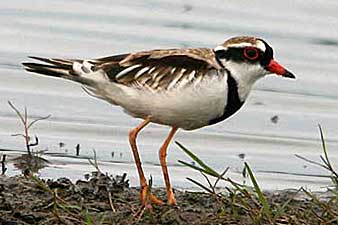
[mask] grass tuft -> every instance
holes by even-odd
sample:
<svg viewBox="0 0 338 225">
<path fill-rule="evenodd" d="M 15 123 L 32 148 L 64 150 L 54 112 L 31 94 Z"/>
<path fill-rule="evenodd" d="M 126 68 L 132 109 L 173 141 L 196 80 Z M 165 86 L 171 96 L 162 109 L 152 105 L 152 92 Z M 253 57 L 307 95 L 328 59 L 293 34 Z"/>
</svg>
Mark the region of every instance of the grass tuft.
<svg viewBox="0 0 338 225">
<path fill-rule="evenodd" d="M 320 161 L 311 160 L 299 155 L 297 157 L 311 164 L 322 167 L 329 172 L 332 183 L 331 188 L 328 188 L 328 195 L 325 199 L 321 198 L 316 194 L 302 188 L 294 192 L 287 198 L 282 201 L 276 202 L 268 193 L 264 193 L 260 187 L 256 178 L 251 168 L 247 162 L 244 162 L 244 167 L 242 173 L 243 177 L 249 178 L 253 187 L 246 186 L 244 181 L 242 185 L 225 176 L 229 168 L 225 169 L 223 173 L 219 173 L 209 166 L 195 154 L 180 143 L 176 142 L 180 149 L 188 155 L 193 163 L 189 163 L 179 160 L 179 163 L 201 173 L 206 181 L 206 185 L 188 177 L 187 179 L 213 196 L 217 196 L 217 200 L 222 210 L 222 214 L 226 213 L 231 215 L 233 219 L 242 221 L 243 217 L 249 219 L 246 224 L 338 224 L 338 174 L 335 169 L 330 160 L 323 130 L 319 124 L 319 130 L 323 154 L 320 157 Z M 216 194 L 215 190 L 219 180 L 225 181 L 229 186 L 224 187 L 224 191 Z M 300 200 L 294 199 L 294 196 L 302 195 L 302 193 L 310 199 L 307 203 L 306 199 Z M 213 185 L 208 177 L 217 177 L 217 181 Z"/>
</svg>

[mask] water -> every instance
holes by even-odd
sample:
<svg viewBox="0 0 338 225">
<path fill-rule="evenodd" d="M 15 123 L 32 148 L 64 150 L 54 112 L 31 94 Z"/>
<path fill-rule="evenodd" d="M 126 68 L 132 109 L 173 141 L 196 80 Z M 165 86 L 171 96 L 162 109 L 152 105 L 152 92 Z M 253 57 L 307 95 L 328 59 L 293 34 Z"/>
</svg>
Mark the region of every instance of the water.
<svg viewBox="0 0 338 225">
<path fill-rule="evenodd" d="M 238 154 L 243 154 L 254 170 L 264 189 L 298 188 L 303 186 L 318 190 L 330 183 L 327 178 L 312 177 L 307 175 L 328 175 L 321 168 L 310 165 L 296 158 L 295 153 L 311 159 L 318 159 L 322 152 L 317 123 L 321 124 L 324 130 L 332 163 L 338 163 L 338 88 L 338 32 L 337 1 L 251 1 L 226 1 L 216 0 L 211 2 L 187 0 L 133 1 L 75 1 L 12 0 L 0 2 L 0 97 L 0 145 L 1 149 L 24 150 L 22 138 L 10 136 L 23 131 L 15 115 L 6 102 L 10 100 L 21 109 L 26 105 L 31 119 L 52 114 L 51 118 L 36 125 L 31 131 L 40 138 L 39 150 L 49 149 L 47 157 L 54 165 L 41 171 L 42 177 L 53 177 L 65 175 L 75 179 L 92 170 L 85 158 L 92 157 L 95 148 L 102 169 L 114 173 L 127 172 L 132 184 L 137 185 L 136 171 L 128 144 L 128 131 L 140 122 L 124 114 L 121 109 L 87 96 L 79 86 L 70 82 L 33 75 L 24 72 L 20 64 L 29 55 L 38 55 L 47 57 L 88 58 L 154 48 L 191 47 L 213 47 L 232 36 L 241 35 L 261 36 L 274 46 L 276 59 L 297 75 L 296 81 L 271 76 L 261 80 L 257 83 L 245 106 L 237 115 L 222 123 L 191 132 L 180 131 L 175 139 L 191 149 L 207 163 L 218 171 L 230 166 L 229 176 L 240 181 L 243 161 Z M 153 175 L 155 185 L 163 185 L 157 151 L 169 130 L 166 126 L 152 125 L 139 136 L 139 145 L 147 176 Z M 192 188 L 193 184 L 186 181 L 185 176 L 203 180 L 199 174 L 181 166 L 176 160 L 190 161 L 176 145 L 172 144 L 169 151 L 168 160 L 174 187 Z M 76 144 L 81 144 L 80 158 L 74 158 Z M 9 174 L 19 173 L 10 166 Z M 277 118 L 277 123 L 272 122 L 271 117 Z M 60 142 L 66 144 L 62 148 Z"/>
</svg>

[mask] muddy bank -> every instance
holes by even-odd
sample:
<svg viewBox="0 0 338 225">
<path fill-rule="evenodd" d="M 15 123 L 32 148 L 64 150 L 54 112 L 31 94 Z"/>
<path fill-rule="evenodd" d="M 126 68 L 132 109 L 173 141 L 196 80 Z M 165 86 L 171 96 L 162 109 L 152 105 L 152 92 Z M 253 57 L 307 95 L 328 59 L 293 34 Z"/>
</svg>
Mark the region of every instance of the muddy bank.
<svg viewBox="0 0 338 225">
<path fill-rule="evenodd" d="M 231 191 L 227 194 L 215 195 L 207 193 L 180 191 L 174 190 L 180 207 L 164 206 L 153 206 L 152 210 L 146 210 L 139 205 L 137 188 L 130 188 L 126 175 L 113 177 L 95 172 L 85 179 L 72 183 L 68 178 L 60 178 L 56 180 L 41 180 L 31 175 L 10 177 L 0 175 L 0 224 L 12 225 L 25 224 L 157 224 L 280 224 L 320 224 L 331 219 L 331 224 L 338 224 L 331 216 L 338 212 L 335 200 L 328 198 L 320 198 L 324 205 L 330 202 L 330 207 L 321 207 L 321 203 L 316 203 L 314 198 L 306 197 L 302 194 L 291 191 L 268 193 L 266 195 L 274 216 L 268 218 L 262 214 L 262 207 L 255 195 L 248 192 L 239 193 Z M 165 189 L 156 189 L 152 193 L 165 200 Z M 276 214 L 278 209 L 283 211 Z"/>
</svg>

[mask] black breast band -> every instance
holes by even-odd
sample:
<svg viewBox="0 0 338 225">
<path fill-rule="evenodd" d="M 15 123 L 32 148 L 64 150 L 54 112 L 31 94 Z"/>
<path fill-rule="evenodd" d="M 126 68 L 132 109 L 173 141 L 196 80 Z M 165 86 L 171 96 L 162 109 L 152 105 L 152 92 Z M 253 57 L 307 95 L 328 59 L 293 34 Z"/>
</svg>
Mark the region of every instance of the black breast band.
<svg viewBox="0 0 338 225">
<path fill-rule="evenodd" d="M 209 121 L 209 125 L 211 125 L 217 123 L 226 119 L 232 115 L 239 110 L 244 103 L 240 100 L 238 92 L 238 86 L 236 81 L 232 76 L 229 70 L 225 69 L 227 73 L 227 80 L 228 90 L 227 99 L 227 103 L 224 110 L 223 115 L 220 116 Z"/>
</svg>

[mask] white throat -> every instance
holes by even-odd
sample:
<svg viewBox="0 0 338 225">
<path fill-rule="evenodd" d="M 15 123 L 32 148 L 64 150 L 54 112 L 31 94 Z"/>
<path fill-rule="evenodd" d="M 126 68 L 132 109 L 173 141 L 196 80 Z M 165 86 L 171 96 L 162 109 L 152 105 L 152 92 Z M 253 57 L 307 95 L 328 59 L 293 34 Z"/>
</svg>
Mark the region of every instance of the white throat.
<svg viewBox="0 0 338 225">
<path fill-rule="evenodd" d="M 244 102 L 247 98 L 251 90 L 254 83 L 268 73 L 265 69 L 264 69 L 258 64 L 241 63 L 241 64 L 231 61 L 226 61 L 225 64 L 223 60 L 223 62 L 226 69 L 227 68 L 231 73 L 231 74 L 236 81 L 238 86 L 238 94 L 241 101 Z"/>
</svg>

